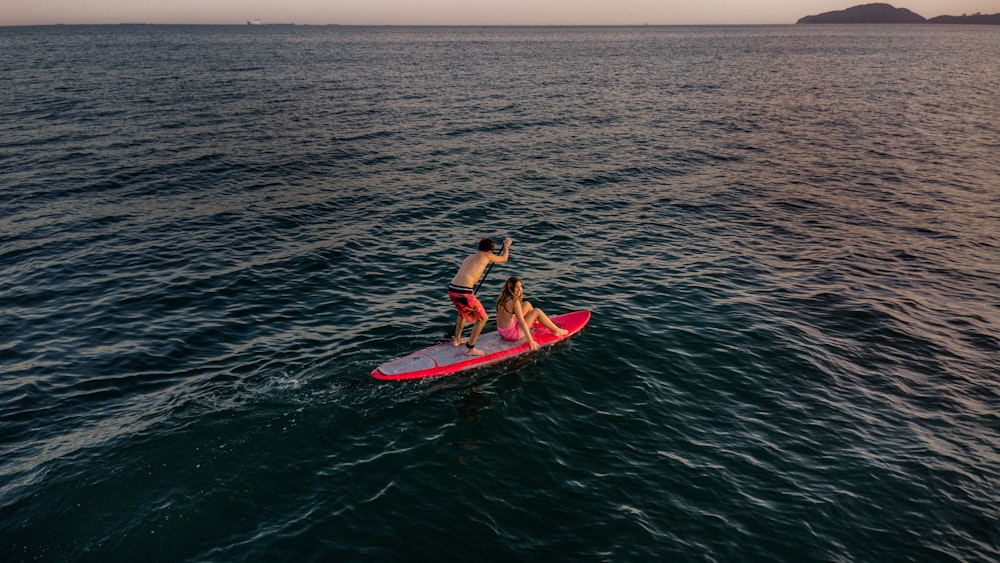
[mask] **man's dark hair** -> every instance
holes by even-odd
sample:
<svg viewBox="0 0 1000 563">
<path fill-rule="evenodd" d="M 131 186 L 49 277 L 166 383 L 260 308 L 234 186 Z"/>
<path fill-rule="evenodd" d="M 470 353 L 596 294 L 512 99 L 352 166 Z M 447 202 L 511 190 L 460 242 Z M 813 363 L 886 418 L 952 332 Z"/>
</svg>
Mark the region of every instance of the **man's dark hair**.
<svg viewBox="0 0 1000 563">
<path fill-rule="evenodd" d="M 484 238 L 479 242 L 478 251 L 486 251 L 491 253 L 494 251 L 495 247 L 494 241 L 488 238 Z"/>
</svg>

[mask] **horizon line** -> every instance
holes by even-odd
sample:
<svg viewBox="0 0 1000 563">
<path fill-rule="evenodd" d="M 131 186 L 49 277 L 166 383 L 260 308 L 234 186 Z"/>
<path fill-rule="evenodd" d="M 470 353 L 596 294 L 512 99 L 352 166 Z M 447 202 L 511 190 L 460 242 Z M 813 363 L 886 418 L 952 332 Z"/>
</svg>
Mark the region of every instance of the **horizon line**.
<svg viewBox="0 0 1000 563">
<path fill-rule="evenodd" d="M 769 26 L 800 25 L 795 22 L 787 23 L 679 23 L 587 24 L 479 24 L 472 23 L 458 24 L 440 24 L 360 23 L 328 23 L 324 24 L 296 23 L 263 23 L 259 24 L 237 23 L 222 23 L 136 22 L 70 23 L 61 22 L 55 23 L 0 24 L 0 27 L 44 27 L 67 26 L 125 26 L 129 25 L 144 26 L 222 26 L 245 27 L 398 27 L 555 27 L 693 27 L 716 26 Z"/>
</svg>

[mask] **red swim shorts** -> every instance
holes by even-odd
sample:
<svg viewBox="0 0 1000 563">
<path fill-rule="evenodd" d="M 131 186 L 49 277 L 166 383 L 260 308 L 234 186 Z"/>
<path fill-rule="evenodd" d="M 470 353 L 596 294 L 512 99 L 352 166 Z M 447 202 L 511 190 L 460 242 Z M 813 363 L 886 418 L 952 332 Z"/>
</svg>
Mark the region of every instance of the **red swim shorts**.
<svg viewBox="0 0 1000 563">
<path fill-rule="evenodd" d="M 488 317 L 487 313 L 485 309 L 474 293 L 469 293 L 449 291 L 448 295 L 459 314 L 466 322 L 474 322 L 480 318 L 484 319 Z"/>
</svg>

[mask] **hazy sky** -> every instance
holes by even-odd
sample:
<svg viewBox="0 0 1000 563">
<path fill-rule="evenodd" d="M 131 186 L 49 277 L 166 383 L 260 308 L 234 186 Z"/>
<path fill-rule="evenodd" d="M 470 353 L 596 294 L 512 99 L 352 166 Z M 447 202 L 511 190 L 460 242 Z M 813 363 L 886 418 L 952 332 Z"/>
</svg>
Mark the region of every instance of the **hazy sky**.
<svg viewBox="0 0 1000 563">
<path fill-rule="evenodd" d="M 14 25 L 96 23 L 133 23 L 245 24 L 247 20 L 259 18 L 266 23 L 373 25 L 637 25 L 744 24 L 791 24 L 801 17 L 868 3 L 873 0 L 0 0 L 0 25 Z M 1000 12 L 999 0 L 899 0 L 888 2 L 897 7 L 907 8 L 927 18 L 942 15 Z"/>
</svg>

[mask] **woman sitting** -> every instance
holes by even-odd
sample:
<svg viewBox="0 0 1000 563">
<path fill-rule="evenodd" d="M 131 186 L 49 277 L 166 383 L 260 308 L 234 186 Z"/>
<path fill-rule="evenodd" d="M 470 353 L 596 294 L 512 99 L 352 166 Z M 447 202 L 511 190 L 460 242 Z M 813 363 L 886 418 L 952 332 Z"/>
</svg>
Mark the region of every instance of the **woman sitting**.
<svg viewBox="0 0 1000 563">
<path fill-rule="evenodd" d="M 536 322 L 541 324 L 557 336 L 564 336 L 568 332 L 554 324 L 541 309 L 534 308 L 530 302 L 523 301 L 523 285 L 519 278 L 512 276 L 505 283 L 497 300 L 497 326 L 498 332 L 503 339 L 510 341 L 516 341 L 526 337 L 532 351 L 537 350 L 539 346 L 532 337 L 531 328 Z"/>
</svg>

